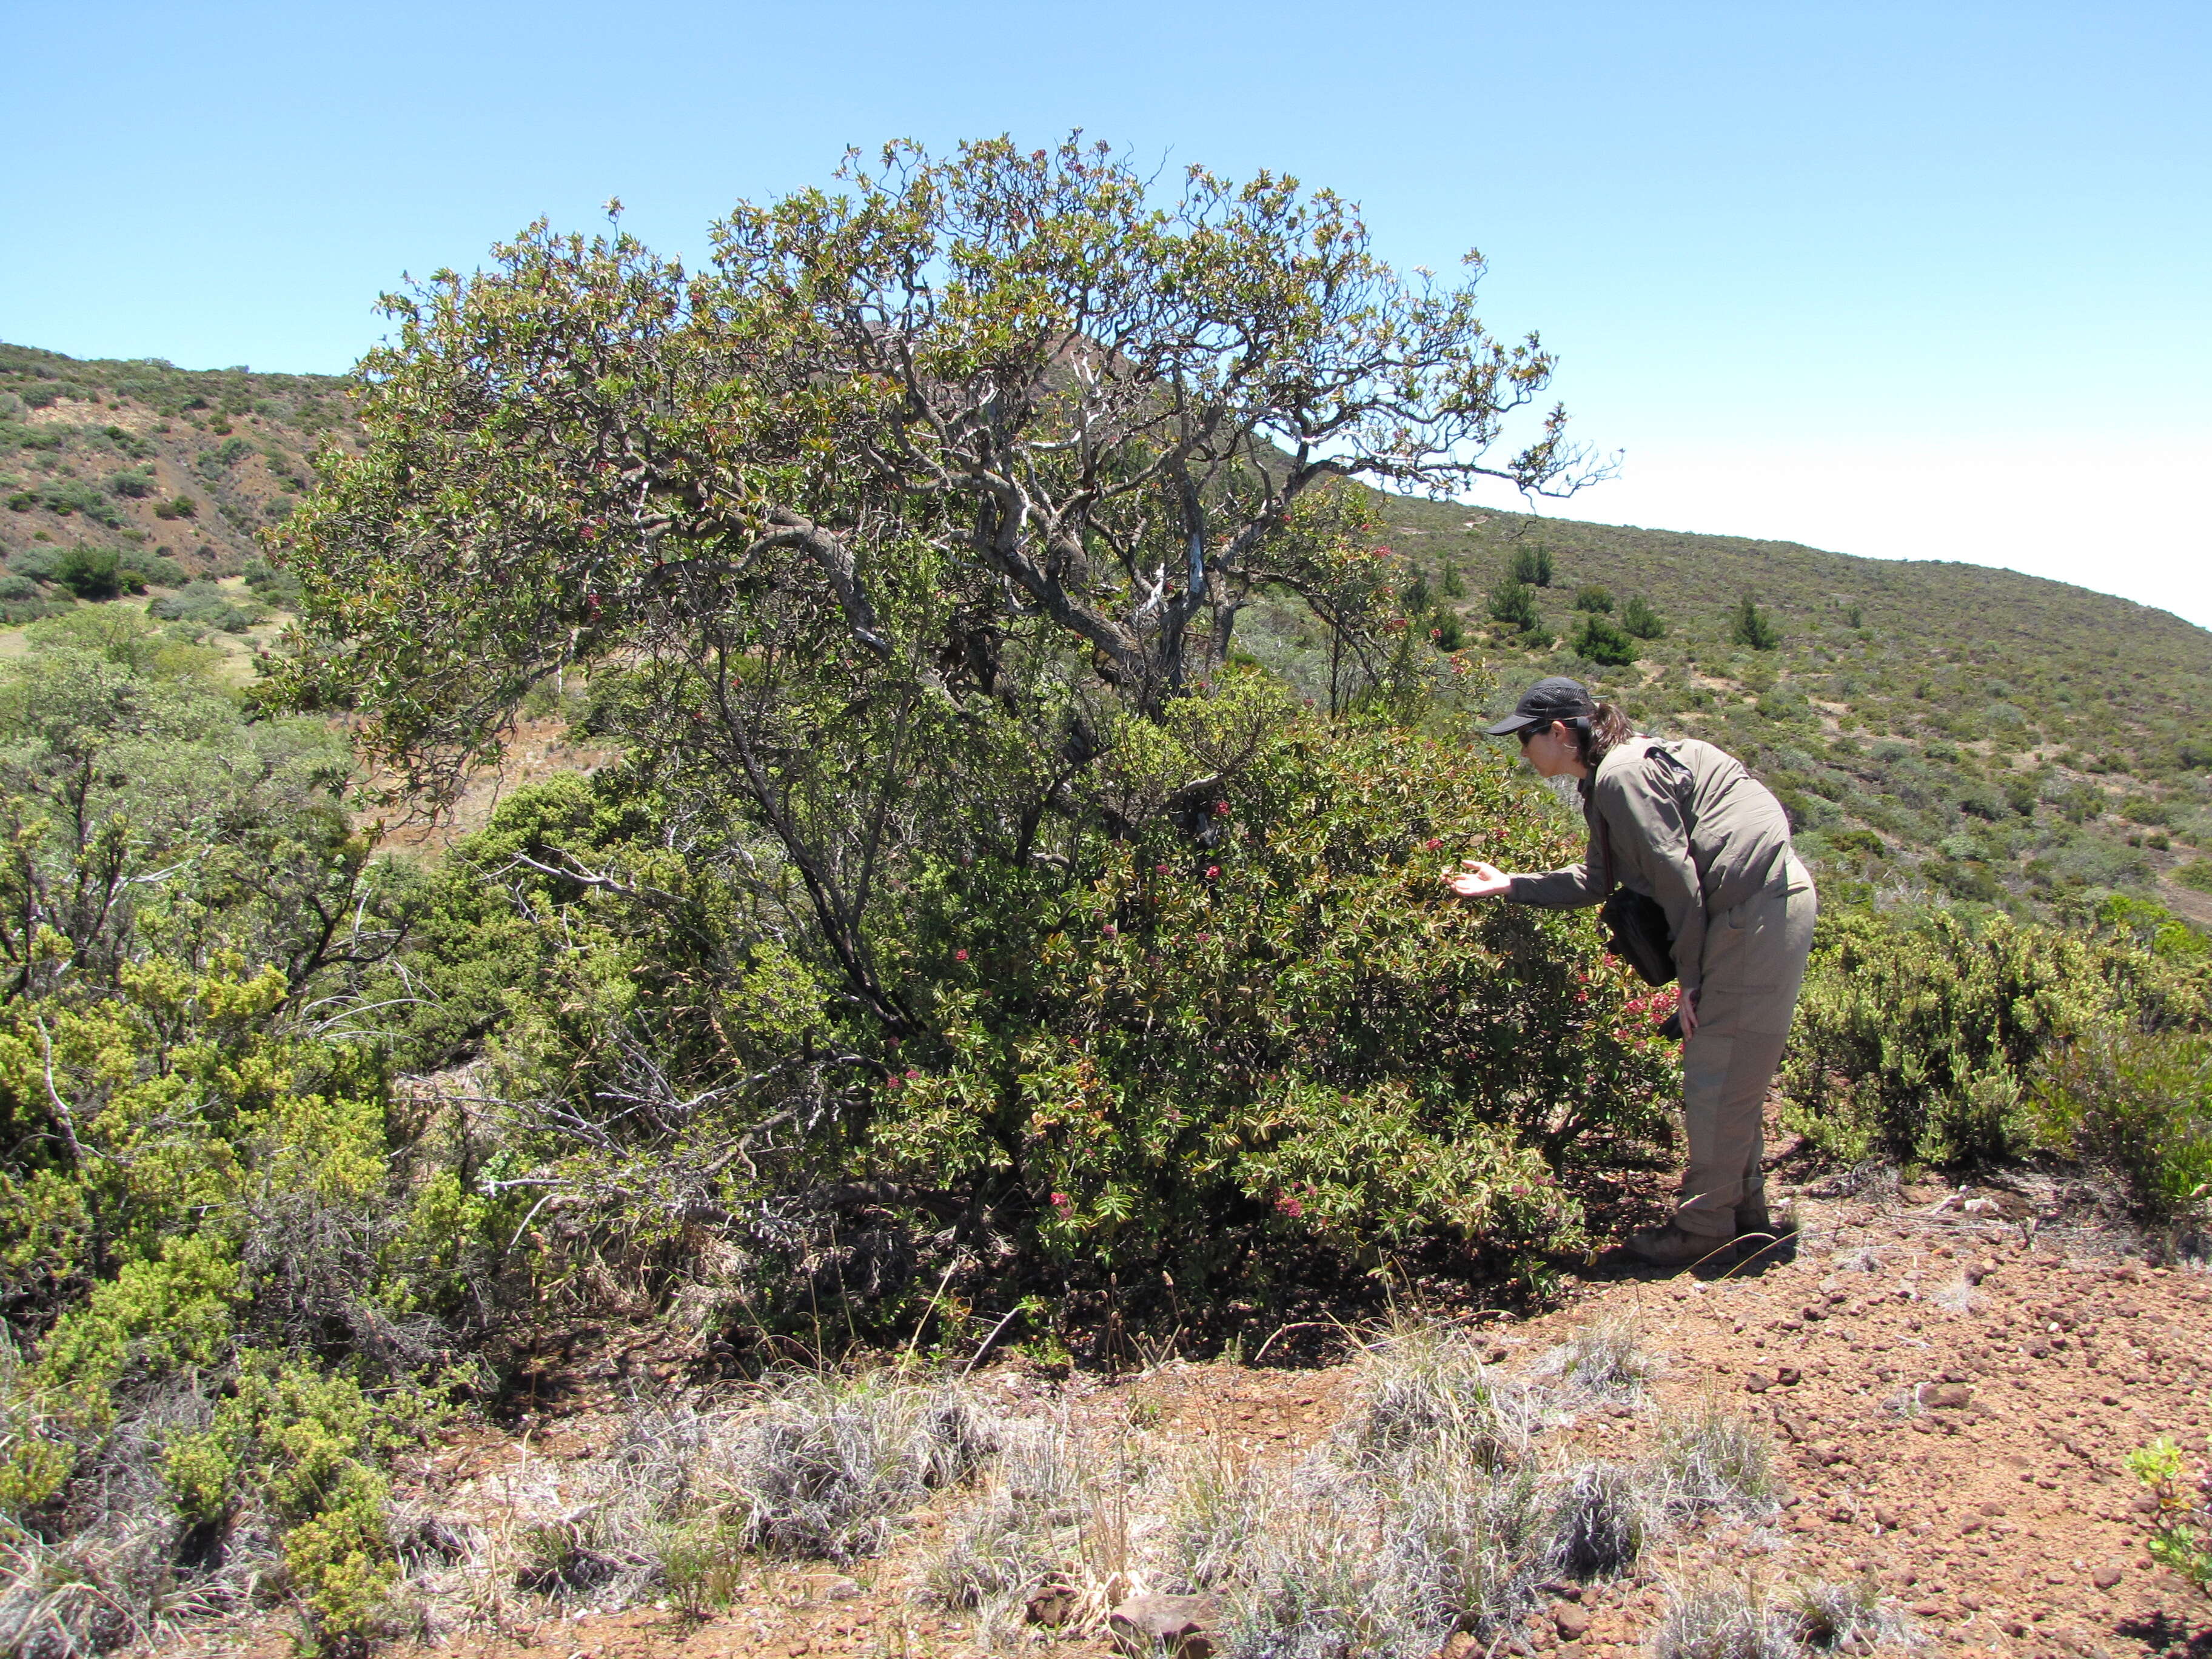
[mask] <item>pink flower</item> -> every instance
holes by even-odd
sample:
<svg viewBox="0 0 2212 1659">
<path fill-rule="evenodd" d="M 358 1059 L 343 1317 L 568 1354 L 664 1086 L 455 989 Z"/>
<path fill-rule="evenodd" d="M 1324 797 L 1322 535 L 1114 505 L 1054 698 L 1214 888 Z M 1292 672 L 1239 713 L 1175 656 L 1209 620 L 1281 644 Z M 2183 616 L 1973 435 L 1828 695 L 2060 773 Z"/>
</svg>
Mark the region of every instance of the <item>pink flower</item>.
<svg viewBox="0 0 2212 1659">
<path fill-rule="evenodd" d="M 1304 1206 L 1298 1200 L 1285 1193 L 1278 1196 L 1274 1205 L 1279 1212 L 1288 1218 L 1296 1218 L 1303 1215 Z"/>
<path fill-rule="evenodd" d="M 1425 850 L 1432 852 L 1440 848 L 1442 843 L 1440 837 L 1430 837 L 1425 841 L 1424 847 Z"/>
<path fill-rule="evenodd" d="M 1219 869 L 1218 866 L 1210 866 L 1206 867 L 1205 873 L 1206 878 L 1211 880 L 1218 878 L 1219 874 Z"/>
<path fill-rule="evenodd" d="M 956 950 L 955 956 L 956 961 L 965 962 L 969 959 L 969 951 L 964 948 Z"/>
<path fill-rule="evenodd" d="M 1109 922 L 1104 925 L 1103 931 L 1105 936 L 1110 938 L 1117 936 L 1118 929 L 1115 924 Z"/>
<path fill-rule="evenodd" d="M 1164 875 L 1169 873 L 1169 866 L 1164 862 L 1155 865 L 1155 873 Z"/>
<path fill-rule="evenodd" d="M 1072 1208 L 1072 1200 L 1068 1195 L 1063 1192 L 1054 1192 L 1050 1196 L 1050 1201 L 1054 1206 L 1064 1213 Z"/>
<path fill-rule="evenodd" d="M 1214 815 L 1218 817 L 1228 817 L 1231 811 L 1230 804 L 1224 799 L 1217 802 L 1213 809 Z"/>
</svg>

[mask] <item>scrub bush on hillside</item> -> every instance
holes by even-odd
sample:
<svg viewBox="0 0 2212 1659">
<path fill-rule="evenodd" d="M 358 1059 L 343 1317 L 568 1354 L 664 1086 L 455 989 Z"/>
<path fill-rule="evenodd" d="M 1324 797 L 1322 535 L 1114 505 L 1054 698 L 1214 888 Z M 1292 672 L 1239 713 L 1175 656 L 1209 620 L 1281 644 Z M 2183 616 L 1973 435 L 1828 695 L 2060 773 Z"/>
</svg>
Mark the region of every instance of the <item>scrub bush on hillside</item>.
<svg viewBox="0 0 2212 1659">
<path fill-rule="evenodd" d="M 1187 1297 L 1266 1279 L 1318 1249 L 1359 1263 L 1409 1249 L 1443 1245 L 1516 1272 L 1582 1239 L 1572 1183 L 1612 1148 L 1660 1133 L 1673 1065 L 1646 1006 L 1580 921 L 1440 902 L 1436 873 L 1457 855 L 1555 861 L 1569 850 L 1494 756 L 1378 725 L 1333 725 L 1254 678 L 1178 706 L 1163 724 L 1129 720 L 1082 786 L 1091 810 L 1045 828 L 1025 857 L 1012 859 L 987 818 L 908 852 L 868 939 L 910 1024 L 888 1033 L 787 922 L 757 846 L 670 833 L 651 763 L 519 792 L 458 854 L 412 960 L 429 995 L 414 1030 L 422 1064 L 488 1045 L 502 1098 L 522 1101 L 489 1173 L 551 1188 L 575 1251 L 616 1249 L 719 1215 L 750 1238 L 757 1290 L 810 1309 L 850 1299 L 861 1322 L 905 1316 L 925 1249 L 975 1262 L 988 1251 L 1042 1285 L 1164 1266 Z"/>
<path fill-rule="evenodd" d="M 335 798 L 349 764 L 343 744 L 318 724 L 246 720 L 143 616 L 110 611 L 94 626 L 44 636 L 0 684 L 0 1304 L 10 1360 L 0 1371 L 0 1624 L 39 1650 L 86 1650 L 153 1634 L 166 1606 L 239 1606 L 283 1577 L 321 1638 L 349 1642 L 372 1626 L 391 1566 L 382 1528 L 382 1451 L 410 1430 L 422 1385 L 460 1356 L 453 1339 L 480 1206 L 450 1176 L 416 1163 L 375 1048 L 349 1039 L 331 1004 L 399 939 L 401 896 L 374 874 Z"/>
<path fill-rule="evenodd" d="M 2142 1128 L 2114 1129 L 2112 1115 L 2144 1063 L 2144 1047 L 2212 1029 L 2212 974 L 2203 956 L 2150 948 L 2119 927 L 2069 931 L 1941 910 L 1901 914 L 1839 913 L 1822 919 L 1784 1071 L 1797 1125 L 1821 1146 L 1848 1159 L 1872 1157 L 1953 1167 L 2003 1159 L 2058 1140 L 2069 1153 L 2087 1150 L 2086 1134 L 2107 1158 L 2142 1158 L 2122 1147 Z M 2072 1105 L 2051 1108 L 2039 1123 L 2033 1099 L 2046 1086 Z"/>
</svg>

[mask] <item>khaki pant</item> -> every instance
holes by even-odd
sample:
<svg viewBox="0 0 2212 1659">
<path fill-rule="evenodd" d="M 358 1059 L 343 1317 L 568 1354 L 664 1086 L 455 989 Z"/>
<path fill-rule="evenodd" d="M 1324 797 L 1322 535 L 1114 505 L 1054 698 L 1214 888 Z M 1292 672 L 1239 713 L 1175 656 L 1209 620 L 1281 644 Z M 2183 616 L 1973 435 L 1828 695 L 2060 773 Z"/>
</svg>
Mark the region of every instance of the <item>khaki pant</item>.
<svg viewBox="0 0 2212 1659">
<path fill-rule="evenodd" d="M 1812 942 L 1818 902 L 1811 878 L 1793 852 L 1777 881 L 1744 903 L 1711 916 L 1703 957 L 1697 1030 L 1684 1044 L 1684 1112 L 1688 1154 L 1674 1223 L 1686 1232 L 1728 1238 L 1742 1224 L 1763 1225 L 1767 1213 L 1762 1169 L 1762 1105 L 1785 1045 Z"/>
</svg>

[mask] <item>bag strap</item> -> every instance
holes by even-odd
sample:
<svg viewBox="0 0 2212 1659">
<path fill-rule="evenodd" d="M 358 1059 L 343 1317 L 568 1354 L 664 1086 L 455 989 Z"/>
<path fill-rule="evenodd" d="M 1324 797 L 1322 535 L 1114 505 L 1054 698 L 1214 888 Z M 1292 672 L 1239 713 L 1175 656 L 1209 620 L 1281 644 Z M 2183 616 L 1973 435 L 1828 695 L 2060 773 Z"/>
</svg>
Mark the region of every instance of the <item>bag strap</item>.
<svg viewBox="0 0 2212 1659">
<path fill-rule="evenodd" d="M 1633 740 L 1644 745 L 1640 762 L 1647 763 L 1654 753 L 1662 756 L 1668 766 L 1670 788 L 1683 815 L 1686 834 L 1688 828 L 1687 803 L 1682 797 L 1681 782 L 1689 776 L 1687 768 L 1666 748 L 1662 740 L 1640 735 Z M 1595 777 L 1594 772 L 1590 781 L 1589 807 L 1595 817 L 1607 875 L 1607 897 L 1621 885 L 1611 842 L 1610 829 L 1595 796 Z"/>
</svg>

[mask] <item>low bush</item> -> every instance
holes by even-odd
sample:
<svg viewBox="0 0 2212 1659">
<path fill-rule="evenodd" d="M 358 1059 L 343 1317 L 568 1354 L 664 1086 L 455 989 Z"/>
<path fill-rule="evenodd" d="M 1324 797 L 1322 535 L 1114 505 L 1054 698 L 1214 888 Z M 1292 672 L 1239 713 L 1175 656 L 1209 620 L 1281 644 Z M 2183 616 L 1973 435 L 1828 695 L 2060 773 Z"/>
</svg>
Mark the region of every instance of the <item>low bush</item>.
<svg viewBox="0 0 2212 1659">
<path fill-rule="evenodd" d="M 143 572 L 124 563 L 120 555 L 112 550 L 77 546 L 65 549 L 53 566 L 53 580 L 81 600 L 110 600 L 126 592 L 143 592 L 147 582 Z"/>
<path fill-rule="evenodd" d="M 174 622 L 234 634 L 244 632 L 260 620 L 262 612 L 236 602 L 230 592 L 214 581 L 203 579 L 188 581 L 178 592 L 152 599 L 147 606 L 147 614 L 159 621 Z"/>
<path fill-rule="evenodd" d="M 1951 1166 L 2014 1156 L 2032 1146 L 2037 1131 L 2030 1103 L 2045 1055 L 2065 1045 L 2134 1025 L 2148 1030 L 2202 1030 L 2212 1024 L 2212 981 L 2201 960 L 2160 953 L 2118 930 L 2068 930 L 1941 910 L 1917 915 L 1838 914 L 1822 917 L 1784 1073 L 1792 1123 L 1826 1151 L 1852 1161 L 1871 1157 Z"/>
<path fill-rule="evenodd" d="M 1642 594 L 1632 594 L 1623 605 L 1620 617 L 1620 625 L 1626 633 L 1638 639 L 1649 641 L 1664 638 L 1668 630 L 1666 621 Z"/>
<path fill-rule="evenodd" d="M 2194 1032 L 2140 1030 L 2124 1024 L 2094 1032 L 2046 1054 L 2037 1074 L 2034 1095 L 2040 1143 L 2116 1175 L 2135 1214 L 2153 1226 L 2172 1227 L 2212 1210 L 2212 1039 Z"/>
<path fill-rule="evenodd" d="M 1741 599 L 1731 618 L 1729 636 L 1731 643 L 1761 652 L 1770 652 L 1779 647 L 1783 641 L 1782 631 L 1759 606 L 1752 595 L 1746 594 Z"/>
<path fill-rule="evenodd" d="M 1534 633 L 1542 626 L 1532 586 L 1509 576 L 1491 589 L 1486 606 L 1490 619 L 1522 633 Z"/>
<path fill-rule="evenodd" d="M 1545 546 L 1534 545 L 1516 549 L 1510 560 L 1508 574 L 1511 580 L 1535 587 L 1549 587 L 1555 574 L 1553 554 Z"/>
<path fill-rule="evenodd" d="M 261 603 L 278 609 L 296 610 L 301 603 L 301 587 L 298 578 L 289 571 L 258 556 L 246 559 L 242 574 L 246 586 Z"/>
<path fill-rule="evenodd" d="M 1606 617 L 1592 611 L 1585 614 L 1581 626 L 1572 641 L 1572 648 L 1583 658 L 1605 666 L 1620 667 L 1632 664 L 1637 659 L 1637 643 L 1620 625 Z"/>
<path fill-rule="evenodd" d="M 125 549 L 118 551 L 118 559 L 123 568 L 137 574 L 145 586 L 181 586 L 187 579 L 183 567 L 164 553 L 147 551 L 142 549 Z"/>
</svg>

